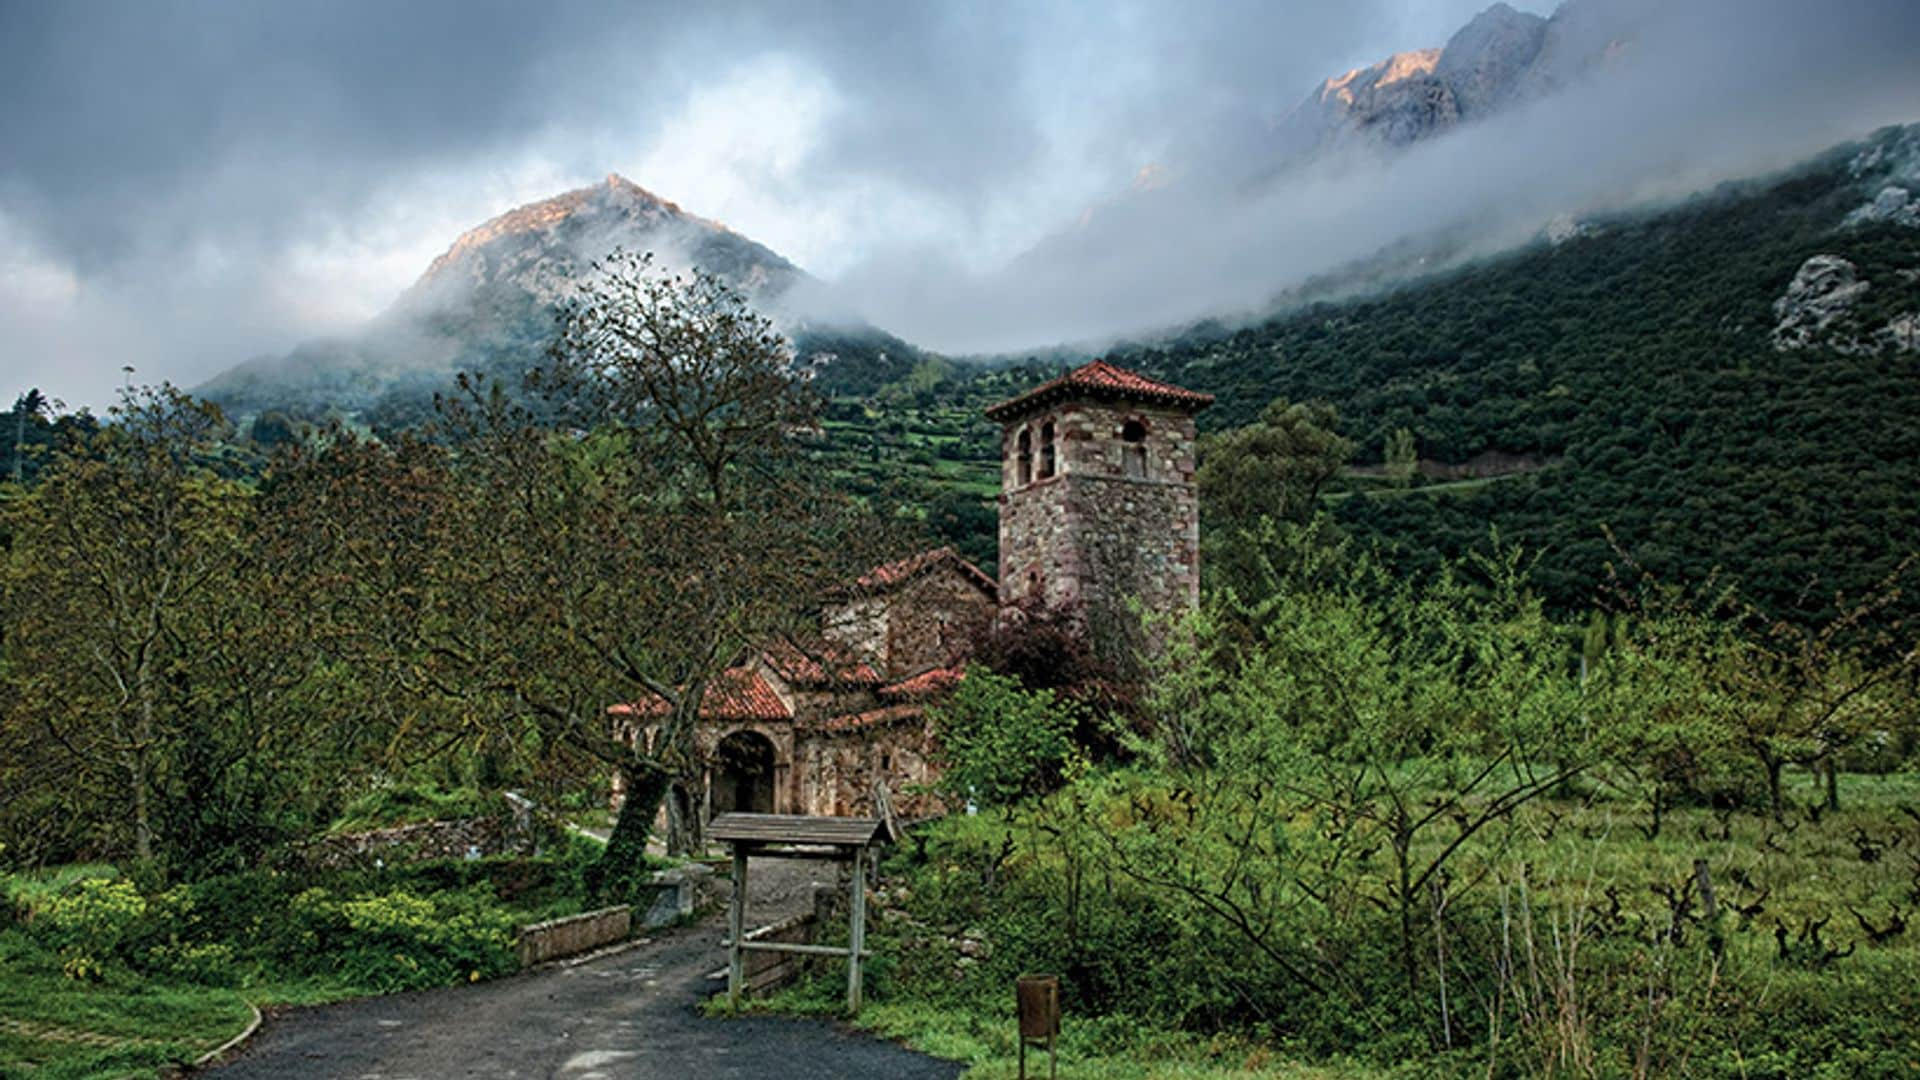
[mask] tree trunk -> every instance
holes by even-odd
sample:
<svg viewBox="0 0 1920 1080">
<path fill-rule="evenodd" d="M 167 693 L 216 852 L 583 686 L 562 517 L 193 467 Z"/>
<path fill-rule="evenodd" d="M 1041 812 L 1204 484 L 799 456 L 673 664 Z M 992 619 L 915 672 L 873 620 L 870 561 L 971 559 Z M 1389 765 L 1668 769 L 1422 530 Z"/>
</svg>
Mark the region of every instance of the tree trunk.
<svg viewBox="0 0 1920 1080">
<path fill-rule="evenodd" d="M 699 778 L 684 778 L 670 787 L 667 799 L 668 817 L 667 849 L 670 854 L 679 855 L 696 854 L 705 848 L 701 803 L 693 793 L 700 789 Z"/>
<path fill-rule="evenodd" d="M 1785 759 L 1762 752 L 1760 756 L 1766 775 L 1771 813 L 1777 823 L 1784 818 L 1784 799 L 1782 789 L 1782 774 Z"/>
<path fill-rule="evenodd" d="M 650 763 L 627 763 L 620 767 L 626 794 L 605 851 L 586 873 L 586 885 L 594 900 L 608 902 L 627 902 L 644 871 L 646 844 L 652 823 L 668 790 L 669 778 L 666 771 Z"/>
<path fill-rule="evenodd" d="M 133 743 L 128 756 L 130 788 L 129 796 L 134 819 L 135 849 L 136 860 L 144 867 L 151 867 L 154 860 L 154 840 L 151 816 L 149 787 L 152 775 L 150 760 L 157 726 L 151 672 L 147 661 L 143 657 L 136 671 L 135 684 L 138 701 L 138 714 Z"/>
<path fill-rule="evenodd" d="M 1840 810 L 1837 781 L 1837 762 L 1834 754 L 1829 753 L 1823 757 L 1825 789 L 1825 798 L 1826 808 L 1831 811 L 1836 811 Z"/>
<path fill-rule="evenodd" d="M 1396 890 L 1399 903 L 1400 929 L 1400 950 L 1407 993 L 1411 1001 L 1417 989 L 1417 975 L 1416 942 L 1414 926 L 1414 900 L 1412 894 L 1411 855 L 1411 835 L 1396 827 L 1392 842 L 1397 865 L 1398 885 Z"/>
</svg>

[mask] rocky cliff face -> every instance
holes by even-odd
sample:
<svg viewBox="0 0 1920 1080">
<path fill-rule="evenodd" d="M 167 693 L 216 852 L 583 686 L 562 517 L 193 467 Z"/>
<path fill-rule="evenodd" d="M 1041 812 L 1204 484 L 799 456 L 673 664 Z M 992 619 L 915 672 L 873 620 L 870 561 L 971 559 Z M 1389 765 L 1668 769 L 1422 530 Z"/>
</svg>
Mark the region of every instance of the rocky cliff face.
<svg viewBox="0 0 1920 1080">
<path fill-rule="evenodd" d="M 1376 64 L 1328 80 L 1275 126 L 1276 145 L 1284 166 L 1299 163 L 1328 150 L 1353 144 L 1396 149 L 1558 91 L 1618 58 L 1631 45 L 1627 19 L 1613 0 L 1570 0 L 1550 18 L 1520 12 L 1503 2 L 1492 5 L 1459 31 L 1442 48 L 1400 53 Z"/>
</svg>

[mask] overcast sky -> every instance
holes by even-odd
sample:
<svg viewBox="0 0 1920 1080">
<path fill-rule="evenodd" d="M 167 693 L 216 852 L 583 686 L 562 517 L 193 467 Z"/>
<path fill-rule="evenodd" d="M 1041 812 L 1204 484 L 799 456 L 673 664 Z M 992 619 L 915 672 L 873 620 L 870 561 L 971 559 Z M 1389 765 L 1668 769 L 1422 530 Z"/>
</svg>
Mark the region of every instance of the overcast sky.
<svg viewBox="0 0 1920 1080">
<path fill-rule="evenodd" d="M 460 232 L 499 212 L 618 172 L 693 212 L 725 222 L 831 282 L 879 324 L 935 348 L 1009 348 L 1134 327 L 1150 290 L 1154 317 L 1255 301 L 1293 276 L 1366 251 L 1439 213 L 1469 216 L 1549 187 L 1597 204 L 1639 184 L 1662 190 L 1761 164 L 1895 120 L 1920 120 L 1917 5 L 1907 0 L 1700 0 L 1703 16 L 1629 88 L 1514 123 L 1520 135 L 1428 153 L 1417 168 L 1436 187 L 1409 201 L 1404 178 L 1333 184 L 1322 177 L 1227 213 L 1205 187 L 1105 216 L 1115 230 L 1078 265 L 1042 243 L 1126 195 L 1143 167 L 1190 175 L 1259 133 L 1326 77 L 1401 50 L 1442 44 L 1484 0 L 1271 0 L 1261 3 L 772 3 L 226 2 L 0 0 L 0 394 L 38 385 L 72 405 L 104 405 L 123 376 L 191 385 L 244 359 L 352 328 L 384 307 Z M 1162 288 L 1169 242 L 1190 272 Z M 1572 147 L 1598 147 L 1615 167 L 1599 170 Z M 1053 261 L 1019 258 L 1039 243 Z"/>
</svg>

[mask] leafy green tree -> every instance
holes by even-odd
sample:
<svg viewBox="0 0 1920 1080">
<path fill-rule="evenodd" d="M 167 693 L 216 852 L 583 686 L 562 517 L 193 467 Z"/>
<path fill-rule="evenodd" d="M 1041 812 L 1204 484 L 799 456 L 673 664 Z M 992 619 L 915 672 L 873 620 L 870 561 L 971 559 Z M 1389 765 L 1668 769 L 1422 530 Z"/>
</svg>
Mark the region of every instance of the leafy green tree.
<svg viewBox="0 0 1920 1080">
<path fill-rule="evenodd" d="M 449 425 L 458 437 L 445 530 L 439 538 L 427 652 L 435 681 L 483 721 L 618 771 L 627 793 L 595 882 L 615 893 L 642 867 L 646 838 L 664 801 L 674 850 L 697 845 L 699 822 L 687 800 L 668 802 L 673 787 L 696 792 L 702 767 L 692 740 L 705 694 L 751 648 L 805 627 L 825 592 L 893 553 L 894 530 L 819 482 L 799 458 L 794 435 L 810 426 L 814 405 L 792 367 L 789 348 L 737 293 L 712 275 L 663 276 L 646 257 L 617 256 L 583 289 L 537 382 L 561 412 L 588 429 L 577 437 L 546 431 L 497 391 L 447 403 Z M 620 724 L 607 711 L 620 702 L 634 709 Z"/>
<path fill-rule="evenodd" d="M 1264 595 L 1274 584 L 1274 570 L 1307 556 L 1292 547 L 1301 542 L 1331 542 L 1331 531 L 1323 526 L 1307 527 L 1318 513 L 1322 491 L 1338 476 L 1352 450 L 1351 444 L 1335 432 L 1337 417 L 1328 406 L 1295 404 L 1276 398 L 1253 424 L 1202 438 L 1197 472 L 1202 524 L 1202 571 L 1209 589 L 1234 591 L 1246 596 Z"/>
<path fill-rule="evenodd" d="M 1472 840 L 1479 859 L 1513 838 L 1513 812 L 1603 760 L 1619 726 L 1632 723 L 1653 687 L 1639 666 L 1605 661 L 1582 678 L 1562 634 L 1525 586 L 1526 562 L 1510 551 L 1482 558 L 1422 589 L 1384 579 L 1377 568 L 1358 563 L 1344 584 L 1287 590 L 1252 601 L 1219 594 L 1170 652 L 1149 707 L 1158 737 L 1141 749 L 1167 773 L 1173 810 L 1143 811 L 1141 831 L 1114 834 L 1114 851 L 1123 870 L 1173 890 L 1221 916 L 1255 947 L 1292 958 L 1296 978 L 1318 985 L 1338 968 L 1337 959 L 1287 944 L 1309 915 L 1336 922 L 1376 904 L 1394 914 L 1399 965 L 1409 994 L 1421 984 L 1420 928 L 1467 889 L 1473 876 L 1456 872 L 1455 861 Z M 1196 822 L 1219 832 L 1206 842 L 1176 842 Z"/>
<path fill-rule="evenodd" d="M 124 799 L 100 798 L 94 809 L 114 813 L 116 829 L 142 864 L 155 861 L 157 805 L 171 762 L 192 731 L 178 688 L 184 666 L 194 662 L 198 636 L 186 627 L 198 608 L 234 585 L 236 534 L 242 525 L 246 496 L 238 486 L 218 478 L 203 461 L 225 429 L 218 411 L 164 387 L 126 393 L 113 414 L 115 423 L 81 445 L 57 454 L 34 493 L 11 504 L 6 528 L 12 539 L 4 582 L 10 691 L 84 776 L 124 791 Z"/>
<path fill-rule="evenodd" d="M 1410 430 L 1404 427 L 1398 427 L 1390 434 L 1386 442 L 1384 455 L 1386 475 L 1394 487 L 1403 488 L 1410 487 L 1417 473 L 1418 459 L 1414 436 Z"/>
<path fill-rule="evenodd" d="M 1073 735 L 1084 719 L 1082 707 L 1048 689 L 1026 690 L 1018 678 L 972 664 L 952 698 L 929 711 L 941 752 L 943 789 L 957 800 L 1001 807 L 1057 787 L 1072 764 L 1082 756 Z"/>
<path fill-rule="evenodd" d="M 1353 450 L 1350 442 L 1337 433 L 1338 417 L 1332 408 L 1323 404 L 1300 404 L 1279 397 L 1270 403 L 1253 424 L 1204 437 L 1199 447 L 1198 483 L 1204 493 L 1203 516 L 1217 529 L 1249 527 L 1264 516 L 1279 521 L 1305 521 L 1317 510 L 1321 493 L 1337 478 Z"/>
</svg>

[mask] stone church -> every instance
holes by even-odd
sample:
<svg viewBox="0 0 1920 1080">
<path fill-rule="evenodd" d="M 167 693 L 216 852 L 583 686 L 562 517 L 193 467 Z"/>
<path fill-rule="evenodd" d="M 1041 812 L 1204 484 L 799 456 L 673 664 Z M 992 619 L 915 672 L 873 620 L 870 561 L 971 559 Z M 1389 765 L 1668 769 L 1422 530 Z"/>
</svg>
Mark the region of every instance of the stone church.
<svg viewBox="0 0 1920 1080">
<path fill-rule="evenodd" d="M 1127 606 L 1136 597 L 1150 613 L 1178 614 L 1197 603 L 1199 576 L 1194 416 L 1213 399 L 1097 360 L 985 411 L 1001 427 L 1002 489 L 999 498 L 999 582 L 946 547 L 875 568 L 821 604 L 821 642 L 805 649 L 792 642 L 771 643 L 732 668 L 706 694 L 694 740 L 705 769 L 700 790 L 675 793 L 704 816 L 730 811 L 839 815 L 870 813 L 875 783 L 885 782 L 898 812 L 916 817 L 935 808 L 919 789 L 938 776 L 938 751 L 927 710 L 957 686 L 972 648 L 997 621 L 1036 606 L 1066 615 L 1082 629 L 1135 624 Z M 664 702 L 614 706 L 610 713 L 629 739 L 650 737 L 647 720 L 664 710 Z"/>
</svg>

